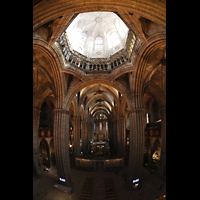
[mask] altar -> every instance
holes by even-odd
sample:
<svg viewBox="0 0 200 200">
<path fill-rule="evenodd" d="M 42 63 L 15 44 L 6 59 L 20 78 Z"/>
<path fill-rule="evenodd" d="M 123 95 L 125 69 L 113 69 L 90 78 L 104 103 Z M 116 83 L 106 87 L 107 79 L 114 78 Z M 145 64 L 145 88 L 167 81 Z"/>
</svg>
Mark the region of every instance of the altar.
<svg viewBox="0 0 200 200">
<path fill-rule="evenodd" d="M 84 158 L 76 157 L 75 160 L 75 165 L 77 169 L 82 169 L 90 171 L 91 170 L 96 170 L 97 168 L 97 166 L 102 166 L 103 170 L 106 171 L 106 170 L 111 171 L 115 169 L 116 169 L 120 168 L 124 166 L 124 158 L 114 157 L 109 157 L 111 158 L 105 157 L 100 157 L 88 158 Z"/>
<path fill-rule="evenodd" d="M 110 153 L 110 147 L 108 142 L 106 141 L 100 141 L 96 142 L 92 142 L 91 145 L 91 154 L 96 155 L 109 155 Z"/>
</svg>

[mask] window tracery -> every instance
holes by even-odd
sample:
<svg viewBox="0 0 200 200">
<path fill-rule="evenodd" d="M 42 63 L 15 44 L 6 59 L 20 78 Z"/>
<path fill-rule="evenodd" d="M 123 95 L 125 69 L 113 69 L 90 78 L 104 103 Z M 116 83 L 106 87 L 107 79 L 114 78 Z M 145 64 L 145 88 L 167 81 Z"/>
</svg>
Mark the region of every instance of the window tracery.
<svg viewBox="0 0 200 200">
<path fill-rule="evenodd" d="M 103 41 L 101 37 L 97 37 L 95 40 L 95 46 L 94 50 L 98 51 L 102 51 L 103 49 Z"/>
</svg>

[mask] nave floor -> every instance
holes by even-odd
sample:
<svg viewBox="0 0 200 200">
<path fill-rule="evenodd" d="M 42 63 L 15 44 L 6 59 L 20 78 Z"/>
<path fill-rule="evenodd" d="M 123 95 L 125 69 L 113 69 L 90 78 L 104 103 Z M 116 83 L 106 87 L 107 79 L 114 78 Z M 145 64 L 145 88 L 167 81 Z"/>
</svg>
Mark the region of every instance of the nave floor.
<svg viewBox="0 0 200 200">
<path fill-rule="evenodd" d="M 83 197 L 84 188 L 87 178 L 92 178 L 94 183 L 91 189 L 92 191 L 91 199 L 100 200 L 105 200 L 105 199 L 109 200 L 109 197 L 120 200 L 155 200 L 156 198 L 166 194 L 166 184 L 165 180 L 158 177 L 156 173 L 152 174 L 144 168 L 143 170 L 142 183 L 141 181 L 142 188 L 138 190 L 129 190 L 125 187 L 124 180 L 125 175 L 127 172 L 127 167 L 125 167 L 117 173 L 111 172 L 105 172 L 101 170 L 94 171 L 90 172 L 78 170 L 71 168 L 72 172 L 75 190 L 73 194 L 66 193 L 54 187 L 54 185 L 58 179 L 57 170 L 55 166 L 51 168 L 50 167 L 49 172 L 45 172 L 43 175 L 38 178 L 33 177 L 33 199 L 36 200 L 79 200 L 82 195 Z M 110 184 L 112 189 L 109 190 Z"/>
</svg>

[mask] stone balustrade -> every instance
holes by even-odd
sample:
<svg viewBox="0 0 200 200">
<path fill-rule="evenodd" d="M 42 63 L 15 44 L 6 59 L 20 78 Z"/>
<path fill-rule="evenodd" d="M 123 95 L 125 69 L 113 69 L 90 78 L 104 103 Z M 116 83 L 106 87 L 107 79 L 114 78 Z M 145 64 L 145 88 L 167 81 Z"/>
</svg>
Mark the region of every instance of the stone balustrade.
<svg viewBox="0 0 200 200">
<path fill-rule="evenodd" d="M 76 157 L 75 160 L 75 164 L 77 169 L 96 170 L 96 167 L 98 163 L 101 163 L 103 167 L 104 170 L 112 170 L 116 168 L 123 167 L 124 165 L 124 158 L 110 158 L 112 159 L 104 158 L 96 158 L 90 159 L 80 158 Z"/>
<path fill-rule="evenodd" d="M 129 31 L 128 38 L 127 40 L 125 49 L 122 49 L 113 55 L 112 55 L 108 58 L 88 58 L 85 56 L 74 50 L 70 50 L 70 44 L 67 38 L 64 33 L 61 35 L 60 40 L 60 45 L 64 56 L 66 61 L 71 64 L 86 71 L 100 71 L 104 72 L 105 71 L 109 71 L 122 64 L 126 63 L 129 59 L 132 53 L 132 52 L 136 39 L 134 35 L 131 31 Z"/>
</svg>

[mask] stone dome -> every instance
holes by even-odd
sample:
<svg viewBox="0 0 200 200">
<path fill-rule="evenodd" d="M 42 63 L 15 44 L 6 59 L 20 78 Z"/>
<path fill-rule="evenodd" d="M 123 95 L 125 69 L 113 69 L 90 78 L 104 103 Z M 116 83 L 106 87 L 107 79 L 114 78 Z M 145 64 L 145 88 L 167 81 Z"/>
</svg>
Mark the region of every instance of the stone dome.
<svg viewBox="0 0 200 200">
<path fill-rule="evenodd" d="M 108 58 L 114 54 L 121 50 L 125 47 L 129 29 L 121 19 L 115 13 L 111 12 L 88 12 L 84 13 L 79 13 L 76 17 L 68 27 L 65 32 L 65 36 L 67 39 L 70 49 L 75 51 L 89 58 Z"/>
</svg>

